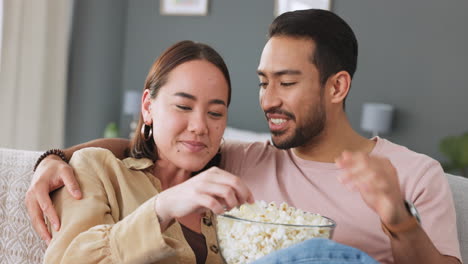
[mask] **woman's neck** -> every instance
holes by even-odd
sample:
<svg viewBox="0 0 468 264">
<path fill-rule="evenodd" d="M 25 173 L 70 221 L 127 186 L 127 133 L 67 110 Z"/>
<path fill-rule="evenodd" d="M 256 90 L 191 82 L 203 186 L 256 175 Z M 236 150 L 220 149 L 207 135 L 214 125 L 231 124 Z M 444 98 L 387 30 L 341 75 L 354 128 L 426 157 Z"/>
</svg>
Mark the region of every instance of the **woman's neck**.
<svg viewBox="0 0 468 264">
<path fill-rule="evenodd" d="M 161 160 L 157 160 L 155 164 L 153 174 L 160 180 L 162 189 L 164 190 L 186 181 L 191 177 L 192 172 L 177 167 L 173 164 L 169 162 Z"/>
</svg>

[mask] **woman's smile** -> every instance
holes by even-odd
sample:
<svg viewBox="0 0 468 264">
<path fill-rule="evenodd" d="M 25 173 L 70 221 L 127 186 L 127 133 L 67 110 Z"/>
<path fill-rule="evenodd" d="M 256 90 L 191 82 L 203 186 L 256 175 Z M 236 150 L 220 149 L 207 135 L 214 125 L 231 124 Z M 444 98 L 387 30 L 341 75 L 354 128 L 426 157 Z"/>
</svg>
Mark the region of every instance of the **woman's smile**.
<svg viewBox="0 0 468 264">
<path fill-rule="evenodd" d="M 200 141 L 182 140 L 184 141 L 178 141 L 190 152 L 197 152 L 202 151 L 202 150 L 207 148 L 207 145 Z"/>
</svg>

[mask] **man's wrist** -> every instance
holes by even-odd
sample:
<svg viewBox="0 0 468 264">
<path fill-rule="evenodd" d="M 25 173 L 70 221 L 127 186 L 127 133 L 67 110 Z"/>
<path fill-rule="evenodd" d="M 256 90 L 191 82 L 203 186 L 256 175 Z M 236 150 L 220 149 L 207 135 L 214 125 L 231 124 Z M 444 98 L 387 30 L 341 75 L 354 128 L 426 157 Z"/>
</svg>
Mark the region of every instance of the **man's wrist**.
<svg viewBox="0 0 468 264">
<path fill-rule="evenodd" d="M 404 215 L 402 220 L 395 223 L 386 223 L 381 220 L 381 226 L 385 234 L 386 234 L 390 237 L 396 237 L 402 233 L 408 232 L 419 227 L 420 223 L 420 217 L 414 205 L 410 202 L 404 200 L 405 210 Z"/>
<path fill-rule="evenodd" d="M 48 150 L 39 156 L 34 166 L 33 171 L 37 171 L 36 170 L 39 165 L 44 159 L 53 155 L 55 157 L 59 158 L 65 162 L 68 163 L 68 159 L 67 159 L 65 154 L 62 150 L 58 149 L 51 149 L 49 150 Z"/>
</svg>

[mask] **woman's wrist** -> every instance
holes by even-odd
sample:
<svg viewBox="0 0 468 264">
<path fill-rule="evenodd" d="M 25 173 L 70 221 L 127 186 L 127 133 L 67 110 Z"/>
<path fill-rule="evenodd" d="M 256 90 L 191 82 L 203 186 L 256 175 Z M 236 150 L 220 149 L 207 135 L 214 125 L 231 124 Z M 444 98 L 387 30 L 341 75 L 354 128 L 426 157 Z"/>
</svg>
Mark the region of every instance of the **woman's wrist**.
<svg viewBox="0 0 468 264">
<path fill-rule="evenodd" d="M 164 230 L 169 226 L 173 219 L 166 211 L 164 206 L 162 206 L 161 199 L 160 200 L 161 196 L 159 193 L 156 197 L 155 202 L 154 208 L 160 225 L 162 230 Z"/>
</svg>

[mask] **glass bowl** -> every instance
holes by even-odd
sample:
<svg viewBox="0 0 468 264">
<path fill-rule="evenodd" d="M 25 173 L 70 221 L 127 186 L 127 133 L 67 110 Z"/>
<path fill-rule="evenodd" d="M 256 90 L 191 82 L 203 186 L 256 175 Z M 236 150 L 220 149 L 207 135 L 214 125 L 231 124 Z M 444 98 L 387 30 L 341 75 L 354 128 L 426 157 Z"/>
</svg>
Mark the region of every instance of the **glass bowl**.
<svg viewBox="0 0 468 264">
<path fill-rule="evenodd" d="M 336 225 L 335 221 L 327 217 L 316 214 L 307 213 L 317 217 L 319 223 L 312 225 L 302 225 L 290 224 L 272 223 L 250 220 L 241 218 L 227 214 L 218 215 L 215 217 L 216 221 L 216 234 L 221 255 L 225 263 L 230 264 L 235 264 L 249 263 L 277 250 L 285 248 L 297 243 L 313 238 L 326 238 L 331 239 Z"/>
</svg>

